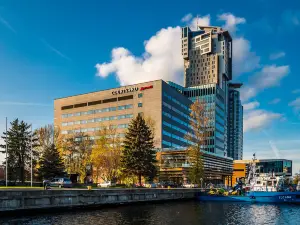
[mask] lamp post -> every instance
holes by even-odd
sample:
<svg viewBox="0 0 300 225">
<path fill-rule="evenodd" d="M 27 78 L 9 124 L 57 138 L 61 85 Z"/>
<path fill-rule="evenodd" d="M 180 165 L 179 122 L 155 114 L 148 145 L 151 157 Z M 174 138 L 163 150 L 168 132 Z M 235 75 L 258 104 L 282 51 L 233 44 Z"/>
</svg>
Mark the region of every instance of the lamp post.
<svg viewBox="0 0 300 225">
<path fill-rule="evenodd" d="M 31 137 L 30 135 L 31 143 L 30 147 L 31 149 L 31 188 L 33 185 L 33 164 L 32 160 L 33 156 L 32 147 L 32 134 L 33 136 L 32 131 L 32 123 L 31 125 Z"/>
<path fill-rule="evenodd" d="M 8 147 L 7 132 L 7 116 L 6 119 L 6 136 L 5 134 L 6 138 L 6 152 L 5 150 L 6 158 L 6 176 L 5 174 L 6 178 L 6 188 L 8 185 L 8 159 L 7 155 Z"/>
</svg>

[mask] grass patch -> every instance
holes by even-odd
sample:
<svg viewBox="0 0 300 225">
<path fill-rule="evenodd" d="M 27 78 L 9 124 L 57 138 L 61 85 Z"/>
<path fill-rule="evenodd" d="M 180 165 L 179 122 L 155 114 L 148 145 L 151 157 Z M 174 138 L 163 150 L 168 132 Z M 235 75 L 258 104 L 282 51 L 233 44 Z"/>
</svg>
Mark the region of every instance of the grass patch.
<svg viewBox="0 0 300 225">
<path fill-rule="evenodd" d="M 43 187 L 35 187 L 21 186 L 11 186 L 5 187 L 7 186 L 3 187 L 0 187 L 0 189 L 43 189 Z"/>
</svg>

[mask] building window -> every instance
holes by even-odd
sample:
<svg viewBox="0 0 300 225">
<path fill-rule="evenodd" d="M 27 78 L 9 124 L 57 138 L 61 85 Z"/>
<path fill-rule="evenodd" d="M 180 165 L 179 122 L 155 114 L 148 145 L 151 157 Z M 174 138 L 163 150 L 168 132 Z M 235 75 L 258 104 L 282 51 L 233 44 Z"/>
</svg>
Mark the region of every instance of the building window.
<svg viewBox="0 0 300 225">
<path fill-rule="evenodd" d="M 143 93 L 139 93 L 138 95 L 138 99 L 139 98 L 143 97 Z"/>
<path fill-rule="evenodd" d="M 142 107 L 142 103 L 138 103 L 138 107 Z"/>
</svg>

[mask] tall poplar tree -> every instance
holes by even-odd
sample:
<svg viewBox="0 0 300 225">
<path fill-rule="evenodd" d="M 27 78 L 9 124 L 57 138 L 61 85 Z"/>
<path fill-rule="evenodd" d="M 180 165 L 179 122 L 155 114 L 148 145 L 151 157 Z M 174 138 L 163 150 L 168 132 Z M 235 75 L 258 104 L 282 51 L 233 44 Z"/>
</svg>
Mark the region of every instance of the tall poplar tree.
<svg viewBox="0 0 300 225">
<path fill-rule="evenodd" d="M 186 135 L 186 139 L 190 140 L 190 144 L 187 149 L 188 160 L 191 166 L 189 172 L 189 178 L 192 183 L 200 185 L 201 181 L 204 177 L 203 151 L 205 151 L 205 148 L 208 143 L 208 138 L 210 134 L 209 127 L 209 113 L 205 109 L 205 103 L 201 101 L 197 100 L 191 105 L 190 110 L 191 110 L 190 115 L 191 120 L 190 121 L 191 132 Z"/>
<path fill-rule="evenodd" d="M 156 159 L 153 141 L 153 135 L 150 128 L 147 125 L 144 119 L 140 114 L 134 119 L 132 120 L 130 124 L 124 140 L 124 147 L 123 154 L 121 160 L 123 171 L 128 174 L 137 176 L 139 181 L 139 185 L 141 185 L 142 176 L 147 177 L 152 177 L 156 170 L 155 163 L 156 163 Z"/>
</svg>

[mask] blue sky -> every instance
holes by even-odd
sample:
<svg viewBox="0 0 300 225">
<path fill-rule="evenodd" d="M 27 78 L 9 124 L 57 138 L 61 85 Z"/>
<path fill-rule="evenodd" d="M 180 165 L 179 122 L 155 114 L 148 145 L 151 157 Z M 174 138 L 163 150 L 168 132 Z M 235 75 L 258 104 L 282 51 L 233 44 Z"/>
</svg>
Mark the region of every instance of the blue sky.
<svg viewBox="0 0 300 225">
<path fill-rule="evenodd" d="M 126 84 L 160 78 L 182 83 L 182 59 L 180 55 L 180 26 L 189 25 L 194 28 L 198 14 L 198 24 L 222 26 L 231 31 L 234 41 L 234 80 L 243 82 L 242 96 L 245 107 L 245 121 L 244 146 L 245 158 L 250 158 L 253 151 L 261 158 L 290 158 L 294 160 L 294 173 L 300 169 L 300 117 L 299 50 L 298 40 L 300 35 L 300 2 L 288 0 L 284 4 L 278 0 L 239 1 L 216 1 L 212 4 L 204 1 L 150 1 L 146 2 L 136 1 L 37 1 L 27 1 L 1 0 L 0 6 L 0 132 L 3 132 L 6 115 L 11 120 L 18 117 L 37 127 L 53 122 L 53 100 L 59 97 L 110 88 Z"/>
</svg>

